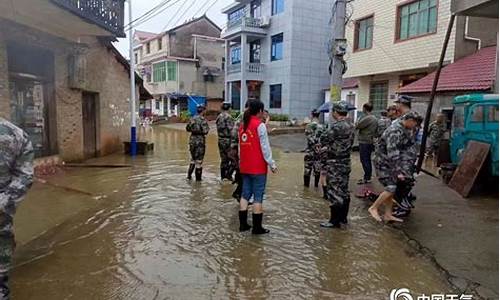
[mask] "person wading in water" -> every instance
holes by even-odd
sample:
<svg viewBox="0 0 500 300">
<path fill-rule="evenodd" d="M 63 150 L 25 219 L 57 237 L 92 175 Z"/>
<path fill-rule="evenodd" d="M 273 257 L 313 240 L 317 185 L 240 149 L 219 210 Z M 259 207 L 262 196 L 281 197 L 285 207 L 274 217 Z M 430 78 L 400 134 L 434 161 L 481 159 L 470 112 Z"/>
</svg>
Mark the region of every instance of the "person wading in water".
<svg viewBox="0 0 500 300">
<path fill-rule="evenodd" d="M 262 102 L 254 100 L 248 101 L 248 108 L 245 112 L 243 118 L 243 123 L 239 129 L 240 159 L 240 170 L 243 182 L 242 193 L 239 210 L 240 232 L 249 230 L 252 227 L 247 223 L 248 209 L 248 202 L 253 196 L 254 200 L 253 205 L 253 225 L 252 234 L 266 234 L 270 231 L 262 227 L 263 213 L 262 205 L 267 179 L 267 171 L 269 167 L 273 173 L 277 172 L 277 167 L 272 157 L 272 153 L 267 134 L 267 130 L 265 124 L 261 121 L 264 110 L 264 106 Z"/>
</svg>

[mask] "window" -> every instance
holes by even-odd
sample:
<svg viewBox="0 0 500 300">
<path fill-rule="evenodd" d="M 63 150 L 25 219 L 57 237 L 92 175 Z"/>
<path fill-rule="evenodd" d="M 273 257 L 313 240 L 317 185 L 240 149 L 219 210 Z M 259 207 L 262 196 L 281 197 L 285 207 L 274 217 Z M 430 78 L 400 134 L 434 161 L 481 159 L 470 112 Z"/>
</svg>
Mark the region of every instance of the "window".
<svg viewBox="0 0 500 300">
<path fill-rule="evenodd" d="M 282 33 L 277 35 L 272 36 L 271 41 L 271 61 L 275 61 L 282 60 L 283 58 L 283 35 Z"/>
<path fill-rule="evenodd" d="M 157 40 L 158 44 L 158 50 L 162 50 L 162 38 L 160 38 Z"/>
<path fill-rule="evenodd" d="M 465 108 L 462 104 L 461 106 L 457 106 L 454 108 L 453 115 L 453 127 L 459 129 L 465 128 L 464 127 L 464 118 Z"/>
<path fill-rule="evenodd" d="M 482 123 L 484 119 L 484 106 L 479 106 L 481 105 L 473 107 L 471 118 L 471 122 Z"/>
<path fill-rule="evenodd" d="M 229 23 L 233 23 L 237 22 L 243 18 L 245 14 L 245 12 L 244 7 L 241 8 L 235 11 L 228 14 L 228 19 Z"/>
<path fill-rule="evenodd" d="M 161 100 L 156 100 L 156 110 L 160 110 L 160 108 Z"/>
<path fill-rule="evenodd" d="M 437 24 L 437 9 L 436 0 L 420 0 L 398 7 L 398 27 L 399 31 L 397 36 L 398 40 L 403 40 L 427 34 L 436 32 Z"/>
<path fill-rule="evenodd" d="M 284 0 L 272 0 L 272 15 L 276 15 L 280 13 L 284 12 Z"/>
<path fill-rule="evenodd" d="M 373 110 L 375 111 L 380 110 L 384 110 L 387 108 L 388 94 L 388 82 L 376 82 L 370 84 L 370 88 L 369 99 L 370 102 L 373 106 Z"/>
<path fill-rule="evenodd" d="M 373 24 L 374 20 L 372 16 L 359 20 L 355 22 L 355 39 L 354 50 L 370 49 L 372 47 L 373 33 Z"/>
<path fill-rule="evenodd" d="M 136 52 L 134 55 L 135 63 L 138 63 L 138 55 Z"/>
<path fill-rule="evenodd" d="M 241 85 L 240 81 L 236 81 L 238 82 L 232 82 L 230 83 L 231 87 L 231 100 L 232 108 L 235 110 L 240 110 L 241 106 L 240 94 L 241 90 Z"/>
<path fill-rule="evenodd" d="M 278 109 L 281 108 L 282 104 L 282 86 L 281 84 L 277 84 L 275 85 L 270 85 L 270 108 L 274 109 Z"/>
<path fill-rule="evenodd" d="M 150 42 L 149 41 L 146 45 L 146 54 L 149 54 L 151 49 L 151 47 Z"/>
<path fill-rule="evenodd" d="M 241 48 L 242 47 L 239 46 L 231 48 L 231 64 L 237 64 L 241 63 Z"/>
<path fill-rule="evenodd" d="M 261 9 L 261 0 L 255 0 L 251 2 L 251 17 L 254 18 L 259 18 L 262 16 Z"/>
<path fill-rule="evenodd" d="M 499 120 L 499 107 L 497 106 L 488 106 L 486 107 L 487 109 L 488 118 L 487 121 L 490 122 L 498 122 Z"/>
<path fill-rule="evenodd" d="M 170 81 L 176 81 L 177 79 L 177 62 L 173 61 L 169 61 L 168 63 L 167 61 L 167 65 L 168 79 Z"/>
<path fill-rule="evenodd" d="M 260 39 L 256 41 L 252 42 L 249 44 L 250 48 L 250 63 L 260 63 L 260 59 L 261 47 Z"/>
<path fill-rule="evenodd" d="M 165 82 L 166 80 L 166 62 L 162 62 L 154 64 L 153 65 L 153 82 Z"/>
</svg>

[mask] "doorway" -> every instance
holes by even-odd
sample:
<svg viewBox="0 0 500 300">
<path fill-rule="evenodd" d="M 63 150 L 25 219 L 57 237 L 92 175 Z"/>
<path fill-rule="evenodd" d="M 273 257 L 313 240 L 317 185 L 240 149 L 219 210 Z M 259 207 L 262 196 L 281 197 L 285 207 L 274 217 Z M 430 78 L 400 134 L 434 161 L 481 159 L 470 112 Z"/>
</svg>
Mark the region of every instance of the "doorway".
<svg viewBox="0 0 500 300">
<path fill-rule="evenodd" d="M 93 158 L 98 155 L 97 142 L 97 109 L 98 105 L 97 94 L 93 93 L 84 92 L 82 95 L 82 108 L 83 130 L 84 156 L 85 159 Z"/>
</svg>

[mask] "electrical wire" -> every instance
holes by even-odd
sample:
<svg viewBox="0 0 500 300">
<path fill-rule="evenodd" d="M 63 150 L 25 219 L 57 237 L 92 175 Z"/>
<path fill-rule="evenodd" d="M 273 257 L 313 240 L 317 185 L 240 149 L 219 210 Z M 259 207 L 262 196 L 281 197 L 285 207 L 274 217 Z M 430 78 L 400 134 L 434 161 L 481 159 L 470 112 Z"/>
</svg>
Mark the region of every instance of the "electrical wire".
<svg viewBox="0 0 500 300">
<path fill-rule="evenodd" d="M 137 18 L 133 20 L 129 23 L 125 24 L 124 27 L 128 27 L 138 21 L 148 16 L 153 13 L 171 0 L 163 0 L 157 5 L 142 15 Z"/>
<path fill-rule="evenodd" d="M 169 0 L 168 5 L 162 8 L 155 13 L 151 15 L 145 19 L 143 19 L 139 22 L 135 24 L 132 25 L 135 27 L 136 27 L 142 24 L 143 24 L 153 18 L 165 11 L 167 9 L 171 7 L 181 1 L 182 0 L 175 0 L 177 1 Z"/>
<path fill-rule="evenodd" d="M 186 9 L 183 13 L 183 14 L 180 15 L 174 23 L 174 28 L 179 22 L 180 21 L 181 21 L 186 14 L 193 6 L 196 2 L 196 0 L 193 0 L 191 3 Z"/>
<path fill-rule="evenodd" d="M 184 2 L 182 3 L 174 14 L 173 16 L 162 29 L 161 32 L 165 31 L 165 30 L 170 27 L 169 26 L 174 18 L 179 14 L 183 7 L 187 2 L 189 0 L 184 0 Z M 175 23 L 174 24 L 175 26 Z"/>
</svg>

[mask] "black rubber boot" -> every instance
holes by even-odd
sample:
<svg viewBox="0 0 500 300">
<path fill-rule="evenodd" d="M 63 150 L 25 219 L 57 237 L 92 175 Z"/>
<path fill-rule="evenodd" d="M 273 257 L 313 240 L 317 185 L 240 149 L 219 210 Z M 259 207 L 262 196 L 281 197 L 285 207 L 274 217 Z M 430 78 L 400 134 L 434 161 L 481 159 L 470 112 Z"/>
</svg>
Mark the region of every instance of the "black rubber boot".
<svg viewBox="0 0 500 300">
<path fill-rule="evenodd" d="M 318 188 L 320 179 L 320 174 L 318 173 L 319 174 L 315 174 L 314 181 L 314 187 L 317 188 Z"/>
<path fill-rule="evenodd" d="M 196 181 L 202 181 L 202 168 L 196 168 L 195 173 Z"/>
<path fill-rule="evenodd" d="M 331 213 L 330 219 L 328 222 L 324 222 L 320 224 L 321 227 L 326 228 L 341 228 L 339 219 L 340 218 L 339 213 L 341 209 L 341 207 L 338 207 L 330 206 L 330 215 Z"/>
<path fill-rule="evenodd" d="M 327 190 L 327 186 L 322 186 L 323 192 L 323 198 L 326 200 L 328 200 Z"/>
<path fill-rule="evenodd" d="M 350 198 L 348 198 L 343 205 L 341 210 L 340 223 L 344 224 L 348 224 L 348 216 L 350 204 Z"/>
<path fill-rule="evenodd" d="M 227 173 L 225 168 L 224 167 L 220 167 L 220 170 L 221 180 L 223 180 L 227 178 Z"/>
<path fill-rule="evenodd" d="M 262 212 L 261 214 L 252 214 L 253 223 L 252 234 L 260 235 L 261 234 L 266 234 L 270 232 L 269 230 L 262 227 L 263 216 Z"/>
<path fill-rule="evenodd" d="M 309 175 L 305 175 L 303 176 L 304 180 L 304 187 L 309 187 L 310 185 L 310 180 L 311 176 Z"/>
<path fill-rule="evenodd" d="M 248 211 L 249 210 L 241 211 L 240 209 L 239 214 L 239 219 L 240 223 L 239 230 L 241 232 L 247 231 L 251 229 L 251 226 L 247 223 Z"/>
<path fill-rule="evenodd" d="M 192 175 L 195 169 L 195 164 L 190 164 L 188 169 L 188 173 L 187 178 L 188 180 L 192 180 Z"/>
</svg>

